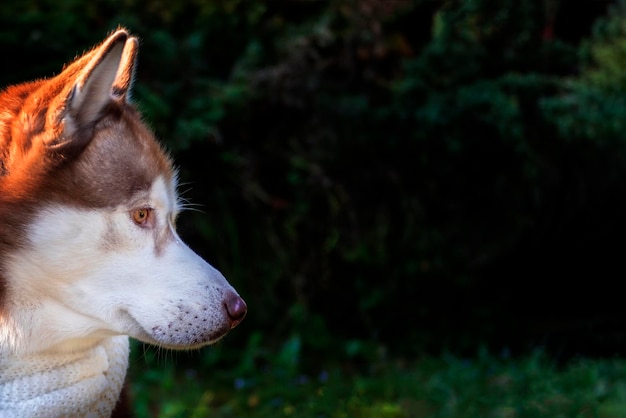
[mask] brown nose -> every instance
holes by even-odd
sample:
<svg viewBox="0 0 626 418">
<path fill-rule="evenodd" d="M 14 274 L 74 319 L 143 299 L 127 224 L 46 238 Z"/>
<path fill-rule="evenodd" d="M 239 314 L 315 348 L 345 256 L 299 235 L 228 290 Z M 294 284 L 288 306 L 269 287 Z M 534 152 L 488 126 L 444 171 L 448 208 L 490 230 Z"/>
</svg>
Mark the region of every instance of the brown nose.
<svg viewBox="0 0 626 418">
<path fill-rule="evenodd" d="M 234 293 L 230 293 L 224 300 L 224 305 L 231 323 L 231 328 L 233 328 L 241 322 L 245 316 L 247 311 L 247 306 L 245 302 L 241 297 Z"/>
</svg>

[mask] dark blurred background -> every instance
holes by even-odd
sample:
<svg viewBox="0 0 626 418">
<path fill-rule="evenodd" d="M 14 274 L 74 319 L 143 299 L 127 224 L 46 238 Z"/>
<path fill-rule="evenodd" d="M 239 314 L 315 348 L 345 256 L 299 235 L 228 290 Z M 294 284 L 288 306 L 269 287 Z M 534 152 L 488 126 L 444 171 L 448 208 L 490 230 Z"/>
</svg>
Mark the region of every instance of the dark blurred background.
<svg viewBox="0 0 626 418">
<path fill-rule="evenodd" d="M 180 166 L 184 196 L 200 210 L 184 213 L 179 226 L 182 237 L 229 278 L 249 304 L 249 316 L 224 344 L 244 348 L 253 337 L 269 347 L 298 339 L 305 362 L 344 354 L 364 360 L 381 350 L 399 356 L 442 352 L 474 352 L 478 346 L 519 353 L 540 346 L 562 359 L 577 355 L 622 355 L 626 353 L 626 304 L 623 290 L 626 195 L 626 2 L 605 0 L 339 1 L 256 0 L 116 1 L 3 0 L 0 7 L 1 86 L 58 73 L 65 64 L 122 24 L 142 39 L 133 100 Z"/>
</svg>

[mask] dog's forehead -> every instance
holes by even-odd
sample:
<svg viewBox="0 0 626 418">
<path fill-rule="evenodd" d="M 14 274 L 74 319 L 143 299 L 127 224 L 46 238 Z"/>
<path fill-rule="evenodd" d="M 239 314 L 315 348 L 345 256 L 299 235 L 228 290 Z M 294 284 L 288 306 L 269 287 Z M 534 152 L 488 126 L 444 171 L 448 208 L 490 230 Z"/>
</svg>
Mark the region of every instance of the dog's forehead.
<svg viewBox="0 0 626 418">
<path fill-rule="evenodd" d="M 105 118 L 98 124 L 93 138 L 85 150 L 63 170 L 62 174 L 58 179 L 59 184 L 65 183 L 63 196 L 67 196 L 67 187 L 73 187 L 72 195 L 75 204 L 91 207 L 109 207 L 127 204 L 139 196 L 151 197 L 158 190 L 162 199 L 169 199 L 176 189 L 176 178 L 171 161 L 149 130 L 133 115 L 123 115 L 119 117 Z"/>
</svg>

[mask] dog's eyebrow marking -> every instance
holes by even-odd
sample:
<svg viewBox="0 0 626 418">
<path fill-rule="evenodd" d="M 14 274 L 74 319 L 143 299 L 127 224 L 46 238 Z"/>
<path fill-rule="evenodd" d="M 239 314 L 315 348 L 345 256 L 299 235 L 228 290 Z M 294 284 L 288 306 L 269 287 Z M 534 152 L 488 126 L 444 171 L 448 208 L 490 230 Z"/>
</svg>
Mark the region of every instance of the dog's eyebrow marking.
<svg viewBox="0 0 626 418">
<path fill-rule="evenodd" d="M 153 235 L 156 257 L 162 256 L 168 243 L 175 241 L 175 236 L 174 227 L 171 222 L 171 213 L 175 212 L 177 199 L 175 187 L 167 182 L 162 176 L 158 176 L 153 183 L 150 192 L 150 201 L 155 206 L 157 219 Z"/>
<path fill-rule="evenodd" d="M 128 209 L 134 209 L 142 207 L 152 207 L 150 191 L 149 187 L 144 188 L 146 189 L 141 189 L 134 193 L 129 201 L 124 206 Z"/>
</svg>

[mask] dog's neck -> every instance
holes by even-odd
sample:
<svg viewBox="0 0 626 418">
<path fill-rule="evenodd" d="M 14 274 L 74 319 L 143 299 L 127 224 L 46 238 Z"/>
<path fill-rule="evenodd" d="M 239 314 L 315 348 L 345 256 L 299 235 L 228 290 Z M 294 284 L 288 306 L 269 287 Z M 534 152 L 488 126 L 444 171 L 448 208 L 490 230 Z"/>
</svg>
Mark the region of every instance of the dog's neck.
<svg viewBox="0 0 626 418">
<path fill-rule="evenodd" d="M 41 416 L 77 416 L 110 417 L 122 388 L 128 364 L 129 349 L 128 336 L 117 336 L 104 339 L 101 344 L 78 352 L 51 354 L 35 354 L 23 356 L 7 355 L 0 357 L 0 416 L 18 416 L 22 417 Z"/>
</svg>

